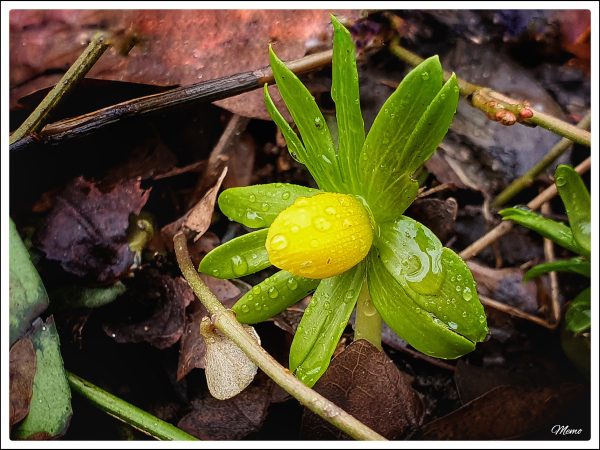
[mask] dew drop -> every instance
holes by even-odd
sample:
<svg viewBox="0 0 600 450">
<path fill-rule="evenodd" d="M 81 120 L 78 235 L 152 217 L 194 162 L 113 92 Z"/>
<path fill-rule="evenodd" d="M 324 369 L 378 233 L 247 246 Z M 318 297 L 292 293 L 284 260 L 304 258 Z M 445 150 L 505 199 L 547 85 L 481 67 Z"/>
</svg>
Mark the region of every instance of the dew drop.
<svg viewBox="0 0 600 450">
<path fill-rule="evenodd" d="M 258 311 L 262 309 L 262 307 L 260 303 L 258 301 L 256 304 L 255 302 L 254 309 Z"/>
<path fill-rule="evenodd" d="M 296 225 L 294 225 L 291 227 L 291 231 L 294 233 L 298 233 L 299 231 L 299 227 Z"/>
<path fill-rule="evenodd" d="M 289 289 L 293 291 L 297 289 L 298 285 L 298 283 L 294 278 L 290 278 L 287 282 L 287 285 Z"/>
<path fill-rule="evenodd" d="M 470 288 L 466 286 L 463 292 L 463 297 L 465 301 L 470 301 L 472 298 L 472 293 Z"/>
<path fill-rule="evenodd" d="M 245 313 L 249 312 L 249 307 L 246 305 L 242 305 L 241 310 L 243 310 L 241 311 Z"/>
<path fill-rule="evenodd" d="M 557 177 L 555 180 L 556 185 L 559 186 L 564 186 L 566 182 L 565 178 L 563 177 Z"/>
<path fill-rule="evenodd" d="M 256 200 L 256 199 L 255 195 L 250 195 L 249 197 L 249 201 L 251 202 L 255 202 Z"/>
<path fill-rule="evenodd" d="M 456 323 L 452 322 L 448 322 L 449 327 L 455 330 L 459 327 L 458 326 Z"/>
<path fill-rule="evenodd" d="M 479 321 L 480 323 L 484 323 L 486 320 L 486 319 L 484 315 L 480 315 L 479 317 Z"/>
<path fill-rule="evenodd" d="M 300 197 L 295 201 L 294 205 L 302 207 L 303 206 L 307 206 L 308 204 L 308 200 L 304 197 Z"/>
<path fill-rule="evenodd" d="M 451 279 L 451 280 L 453 283 L 456 279 L 456 277 L 452 276 Z"/>
<path fill-rule="evenodd" d="M 273 236 L 270 241 L 271 248 L 275 250 L 281 250 L 287 247 L 288 246 L 288 242 L 285 236 L 281 234 L 276 234 L 278 235 Z"/>
<path fill-rule="evenodd" d="M 237 255 L 233 257 L 232 256 L 231 261 L 233 271 L 236 276 L 242 276 L 246 274 L 248 270 L 248 265 L 246 260 L 244 256 L 239 255 Z"/>
<path fill-rule="evenodd" d="M 309 275 L 313 273 L 316 269 L 312 261 L 308 261 L 301 264 L 299 269 L 301 273 L 305 275 Z"/>
<path fill-rule="evenodd" d="M 285 200 L 289 199 L 290 195 L 290 193 L 286 191 L 287 192 L 283 192 L 281 197 L 282 197 L 283 200 Z"/>
<path fill-rule="evenodd" d="M 467 316 L 467 312 L 465 311 L 462 313 L 462 317 L 466 318 Z"/>
<path fill-rule="evenodd" d="M 311 239 L 310 246 L 314 248 L 315 248 L 319 246 L 319 241 L 315 239 L 313 239 L 312 241 Z"/>
<path fill-rule="evenodd" d="M 329 310 L 330 308 L 330 304 L 329 302 L 325 302 L 324 304 L 324 308 L 325 310 Z"/>
<path fill-rule="evenodd" d="M 315 228 L 319 231 L 326 231 L 331 227 L 331 223 L 328 221 L 323 217 L 315 217 L 317 218 L 313 219 L 313 224 Z"/>
<path fill-rule="evenodd" d="M 443 92 L 440 96 L 442 100 L 446 98 L 446 96 Z"/>
<path fill-rule="evenodd" d="M 456 277 L 458 281 L 461 281 L 462 279 L 462 275 L 458 274 L 460 275 L 456 275 L 458 276 Z"/>
<path fill-rule="evenodd" d="M 334 215 L 336 212 L 336 210 L 332 207 L 327 207 L 325 210 L 326 213 L 330 215 Z"/>
<path fill-rule="evenodd" d="M 461 287 L 460 286 L 456 286 L 455 289 L 458 293 L 459 292 L 461 291 Z"/>
<path fill-rule="evenodd" d="M 429 78 L 429 73 L 427 72 L 422 72 L 422 74 L 421 75 L 423 80 L 428 80 Z"/>
<path fill-rule="evenodd" d="M 261 206 L 262 211 L 266 212 L 267 210 L 268 212 L 269 207 L 270 206 L 266 203 L 263 203 Z"/>
<path fill-rule="evenodd" d="M 218 277 L 220 273 L 219 270 L 215 269 L 212 272 L 212 273 L 214 277 Z"/>
<path fill-rule="evenodd" d="M 257 285 L 253 287 L 252 290 L 256 295 L 260 294 L 262 289 L 261 289 L 260 285 Z"/>
<path fill-rule="evenodd" d="M 268 294 L 270 298 L 277 298 L 279 294 L 279 293 L 276 287 L 272 286 L 268 291 Z"/>
</svg>

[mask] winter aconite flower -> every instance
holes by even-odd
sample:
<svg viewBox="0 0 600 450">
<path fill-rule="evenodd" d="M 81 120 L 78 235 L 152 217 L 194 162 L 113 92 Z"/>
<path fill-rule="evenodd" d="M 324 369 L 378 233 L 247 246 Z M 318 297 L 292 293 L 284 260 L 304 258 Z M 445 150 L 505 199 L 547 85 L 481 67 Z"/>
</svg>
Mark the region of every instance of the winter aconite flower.
<svg viewBox="0 0 600 450">
<path fill-rule="evenodd" d="M 366 137 L 359 102 L 359 88 L 354 45 L 347 30 L 334 18 L 334 44 L 332 97 L 336 105 L 337 144 L 333 139 L 328 125 L 309 92 L 292 72 L 271 52 L 271 64 L 279 90 L 302 136 L 302 142 L 275 107 L 265 86 L 265 101 L 272 118 L 280 128 L 295 159 L 306 165 L 320 189 L 315 189 L 282 183 L 227 189 L 219 197 L 219 207 L 228 217 L 258 231 L 239 237 L 215 249 L 204 258 L 199 269 L 206 274 L 226 279 L 248 275 L 273 265 L 282 270 L 250 290 L 233 308 L 240 322 L 252 324 L 268 319 L 315 291 L 296 333 L 290 352 L 290 370 L 311 387 L 325 370 L 353 310 L 365 279 L 375 308 L 391 329 L 421 352 L 440 358 L 455 358 L 470 352 L 487 334 L 486 319 L 470 271 L 460 257 L 443 246 L 429 229 L 402 214 L 417 196 L 418 184 L 411 176 L 432 154 L 448 130 L 457 106 L 459 92 L 454 74 L 444 85 L 442 68 L 437 57 L 429 58 L 407 75 L 393 95 L 387 100 Z"/>
</svg>

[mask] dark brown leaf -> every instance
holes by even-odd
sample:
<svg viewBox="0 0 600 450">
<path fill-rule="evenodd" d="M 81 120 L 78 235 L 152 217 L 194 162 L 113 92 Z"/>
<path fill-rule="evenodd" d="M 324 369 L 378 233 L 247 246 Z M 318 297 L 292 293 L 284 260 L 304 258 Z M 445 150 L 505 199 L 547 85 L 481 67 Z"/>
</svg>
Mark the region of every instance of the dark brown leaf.
<svg viewBox="0 0 600 450">
<path fill-rule="evenodd" d="M 29 407 L 33 391 L 33 383 L 37 367 L 36 360 L 36 354 L 31 340 L 27 338 L 23 338 L 16 342 L 10 350 L 9 375 L 10 421 L 10 429 L 15 424 L 25 418 L 29 412 Z"/>
<path fill-rule="evenodd" d="M 566 383 L 543 389 L 536 389 L 513 386 L 501 386 L 494 389 L 452 413 L 424 426 L 411 439 L 436 440 L 492 440 L 516 438 L 543 429 L 547 429 L 546 440 L 555 436 L 550 433 L 552 427 L 558 424 L 569 425 L 572 429 L 577 425 L 569 420 L 569 413 L 581 406 L 589 392 L 581 385 Z M 568 421 L 563 423 L 560 419 Z"/>
<path fill-rule="evenodd" d="M 61 77 L 46 77 L 41 83 L 38 77 L 57 71 L 65 71 L 77 58 L 85 48 L 85 43 L 98 28 L 105 28 L 121 41 L 128 36 L 140 38 L 141 42 L 132 49 L 128 57 L 124 57 L 117 51 L 107 51 L 90 72 L 90 78 L 162 85 L 185 85 L 264 67 L 269 64 L 268 45 L 273 44 L 280 59 L 287 61 L 303 57 L 307 48 L 331 40 L 330 12 L 351 19 L 359 18 L 360 10 L 254 10 L 54 10 L 42 11 L 11 10 L 10 15 L 10 66 L 11 105 L 19 98 L 56 81 Z M 240 115 L 270 120 L 264 104 L 262 89 L 217 102 L 222 107 Z M 274 100 L 282 105 L 277 90 L 273 89 Z"/>
<path fill-rule="evenodd" d="M 273 388 L 273 382 L 261 371 L 253 383 L 238 395 L 227 400 L 218 400 L 210 396 L 192 402 L 193 411 L 183 417 L 177 426 L 188 433 L 202 440 L 235 440 L 240 439 L 252 432 L 258 431 L 264 420 L 271 400 L 271 392 Z"/>
<path fill-rule="evenodd" d="M 332 360 L 330 367 L 315 385 L 313 389 L 363 423 L 388 439 L 398 439 L 422 424 L 424 408 L 419 394 L 410 386 L 410 377 L 399 370 L 384 352 L 378 350 L 366 340 L 354 341 L 344 352 Z M 305 408 L 301 431 L 302 438 L 313 440 L 350 439 L 346 434 Z"/>
<path fill-rule="evenodd" d="M 447 242 L 454 234 L 454 227 L 458 209 L 458 205 L 455 199 L 451 197 L 445 200 L 430 198 L 426 198 L 416 199 L 405 212 L 406 215 L 418 221 L 430 229 L 440 240 L 443 243 Z"/>
<path fill-rule="evenodd" d="M 65 270 L 82 277 L 89 277 L 95 282 L 106 282 L 118 277 L 128 271 L 133 262 L 134 254 L 129 248 L 126 236 L 130 213 L 139 214 L 151 191 L 140 189 L 140 182 L 132 180 L 120 182 L 111 192 L 103 193 L 93 184 L 86 181 L 83 177 L 79 177 L 69 184 L 57 199 L 56 204 L 38 231 L 37 238 L 40 247 L 46 254 L 48 258 L 60 261 Z"/>
<path fill-rule="evenodd" d="M 103 324 L 104 331 L 118 342 L 122 343 L 131 342 L 135 343 L 145 341 L 157 348 L 162 349 L 172 346 L 179 340 L 183 333 L 186 307 L 194 300 L 194 294 L 186 281 L 182 278 L 174 279 L 168 276 L 160 275 L 153 269 L 149 269 L 136 274 L 134 283 L 122 297 L 119 302 L 120 312 L 120 318 L 128 317 L 129 321 L 123 321 L 118 319 L 113 322 Z"/>
<path fill-rule="evenodd" d="M 204 317 L 208 317 L 208 311 L 196 297 L 186 310 L 186 319 L 184 332 L 181 338 L 180 345 L 180 351 L 177 375 L 177 381 L 181 380 L 187 373 L 194 368 L 205 368 L 205 362 L 206 346 L 204 340 L 201 336 L 199 326 L 201 321 Z M 204 274 L 200 274 L 200 276 L 207 286 L 225 307 L 230 309 L 241 296 L 241 291 L 229 281 L 214 278 Z"/>
</svg>

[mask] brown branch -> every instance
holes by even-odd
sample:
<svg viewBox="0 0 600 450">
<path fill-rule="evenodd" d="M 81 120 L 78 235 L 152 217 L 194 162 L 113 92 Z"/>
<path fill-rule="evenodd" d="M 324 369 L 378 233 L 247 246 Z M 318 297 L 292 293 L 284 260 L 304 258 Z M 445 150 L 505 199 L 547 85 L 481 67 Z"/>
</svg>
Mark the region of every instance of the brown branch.
<svg viewBox="0 0 600 450">
<path fill-rule="evenodd" d="M 484 296 L 479 295 L 479 299 L 483 305 L 509 314 L 513 316 L 528 320 L 550 329 L 554 329 L 557 325 L 550 324 L 544 320 L 538 317 L 524 312 L 518 309 L 505 304 Z"/>
</svg>

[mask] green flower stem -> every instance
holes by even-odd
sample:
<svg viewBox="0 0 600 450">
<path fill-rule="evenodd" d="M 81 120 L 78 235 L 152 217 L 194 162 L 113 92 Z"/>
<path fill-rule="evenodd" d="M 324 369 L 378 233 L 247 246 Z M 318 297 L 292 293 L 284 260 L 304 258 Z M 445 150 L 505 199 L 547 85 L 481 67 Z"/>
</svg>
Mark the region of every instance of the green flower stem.
<svg viewBox="0 0 600 450">
<path fill-rule="evenodd" d="M 355 329 L 355 340 L 364 339 L 371 343 L 380 350 L 382 350 L 381 340 L 382 326 L 382 318 L 372 302 L 368 288 L 367 280 L 365 279 L 358 298 L 357 303 Z"/>
<path fill-rule="evenodd" d="M 261 347 L 255 341 L 243 328 L 241 324 L 236 320 L 233 312 L 226 310 L 202 281 L 190 260 L 187 248 L 187 242 L 183 233 L 178 233 L 174 238 L 174 247 L 178 263 L 184 276 L 200 300 L 211 314 L 213 323 L 218 328 L 243 350 L 249 358 L 280 386 L 313 412 L 355 439 L 366 440 L 386 440 L 382 436 L 372 430 L 325 398 L 308 387 L 287 371 Z"/>
<path fill-rule="evenodd" d="M 490 89 L 472 84 L 457 78 L 459 88 L 461 96 L 466 98 L 472 106 L 482 110 L 489 117 L 499 121 L 506 125 L 511 125 L 517 122 L 534 125 L 538 125 L 572 141 L 590 147 L 591 145 L 591 133 L 554 117 L 534 109 L 524 102 L 519 102 Z M 405 49 L 399 45 L 399 37 L 395 37 L 389 45 L 390 52 L 403 61 L 411 65 L 416 66 L 425 60 Z M 444 82 L 450 78 L 451 73 L 444 71 Z M 501 111 L 509 114 L 498 116 Z"/>
<path fill-rule="evenodd" d="M 571 147 L 572 141 L 564 137 L 535 165 L 529 171 L 519 178 L 514 181 L 493 200 L 491 207 L 500 207 L 504 205 L 525 188 L 530 186 L 538 176 L 562 155 L 566 151 Z M 589 112 L 576 126 L 584 130 L 589 130 L 591 123 L 591 116 Z"/>
<path fill-rule="evenodd" d="M 71 93 L 80 81 L 90 70 L 102 55 L 111 45 L 107 37 L 106 33 L 100 32 L 95 34 L 87 48 L 33 112 L 26 120 L 10 137 L 9 143 L 12 144 L 30 134 L 39 132 L 49 121 L 52 115 L 60 105 Z"/>
<path fill-rule="evenodd" d="M 186 433 L 173 425 L 166 422 L 134 406 L 65 370 L 71 389 L 86 398 L 90 403 L 112 416 L 159 440 L 194 441 L 198 439 Z"/>
<path fill-rule="evenodd" d="M 485 235 L 460 252 L 459 255 L 462 259 L 467 260 L 475 256 L 484 249 L 500 238 L 508 233 L 515 224 L 511 221 L 504 221 Z M 555 197 L 558 192 L 555 184 L 553 184 L 546 189 L 526 205 L 533 211 L 541 207 L 541 205 Z M 574 169 L 581 175 L 590 169 L 591 165 L 591 157 L 589 157 Z"/>
</svg>

